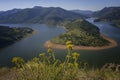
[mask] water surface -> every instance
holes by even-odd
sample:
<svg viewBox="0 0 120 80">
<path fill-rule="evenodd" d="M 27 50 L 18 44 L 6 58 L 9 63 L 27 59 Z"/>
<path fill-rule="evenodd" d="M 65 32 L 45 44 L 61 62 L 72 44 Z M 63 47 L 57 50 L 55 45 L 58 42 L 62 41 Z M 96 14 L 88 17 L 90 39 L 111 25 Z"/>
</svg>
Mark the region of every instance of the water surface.
<svg viewBox="0 0 120 80">
<path fill-rule="evenodd" d="M 0 51 L 0 66 L 12 66 L 11 61 L 12 58 L 16 56 L 22 57 L 27 60 L 32 58 L 36 56 L 41 52 L 45 52 L 46 50 L 46 48 L 44 48 L 44 43 L 48 40 L 54 37 L 59 35 L 60 34 L 65 32 L 65 31 L 62 27 L 56 26 L 49 26 L 42 24 L 1 24 L 3 25 L 13 27 L 29 27 L 35 30 L 36 33 L 29 37 L 23 39 L 15 43 L 14 44 L 7 47 L 1 50 Z"/>
<path fill-rule="evenodd" d="M 7 25 L 13 27 L 30 27 L 37 31 L 36 34 L 33 35 L 29 37 L 23 39 L 1 50 L 0 51 L 0 66 L 12 66 L 11 59 L 16 56 L 18 56 L 22 57 L 26 60 L 32 59 L 33 57 L 38 56 L 39 53 L 42 52 L 46 52 L 47 49 L 43 46 L 46 41 L 52 39 L 52 38 L 61 34 L 65 32 L 64 28 L 55 26 L 50 26 L 42 24 L 4 24 L 2 25 Z M 110 25 L 109 23 L 105 22 L 93 22 L 93 19 L 86 19 L 90 22 L 100 28 L 100 32 L 116 40 L 118 44 L 118 46 L 114 48 L 103 50 L 98 50 L 94 51 L 88 50 L 78 50 L 77 53 L 78 51 L 81 55 L 79 61 L 82 61 L 87 62 L 91 65 L 96 66 L 101 66 L 105 64 L 106 63 L 119 63 L 120 65 L 120 29 Z M 66 50 L 62 50 L 54 49 L 56 57 L 63 60 L 65 57 L 67 51 Z"/>
</svg>

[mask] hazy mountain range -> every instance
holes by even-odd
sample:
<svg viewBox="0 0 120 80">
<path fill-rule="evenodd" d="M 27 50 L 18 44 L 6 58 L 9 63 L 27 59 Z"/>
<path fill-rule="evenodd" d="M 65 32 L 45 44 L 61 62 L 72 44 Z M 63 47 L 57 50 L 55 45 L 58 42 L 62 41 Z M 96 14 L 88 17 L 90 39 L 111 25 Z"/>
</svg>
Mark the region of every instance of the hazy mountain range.
<svg viewBox="0 0 120 80">
<path fill-rule="evenodd" d="M 91 17 L 94 12 L 89 10 L 80 10 L 76 9 L 78 10 L 70 10 L 70 11 L 84 15 L 88 17 Z"/>
<path fill-rule="evenodd" d="M 100 18 L 100 19 L 113 20 L 120 20 L 120 7 L 106 7 L 101 10 L 93 13 L 93 16 L 96 17 Z"/>
<path fill-rule="evenodd" d="M 14 9 L 6 11 L 0 11 L 0 23 L 37 23 L 52 24 L 59 24 L 66 21 L 71 21 L 82 18 L 95 17 L 96 17 L 100 20 L 112 21 L 113 23 L 113 20 L 116 21 L 120 20 L 120 7 L 106 7 L 103 9 L 95 12 L 88 10 L 66 10 L 59 7 L 44 7 L 36 6 L 32 8 L 20 9 Z"/>
<path fill-rule="evenodd" d="M 32 8 L 20 9 L 15 9 L 7 11 L 4 11 L 0 12 L 0 23 L 39 23 L 54 24 L 58 24 L 65 21 L 70 21 L 81 18 L 86 18 L 86 16 L 81 14 L 75 13 L 74 12 L 65 10 L 59 7 L 42 7 L 36 6 Z"/>
<path fill-rule="evenodd" d="M 101 10 L 94 13 L 93 12 L 93 17 L 97 17 L 98 18 L 94 21 L 107 21 L 111 22 L 111 24 L 115 26 L 120 27 L 120 7 L 105 7 L 105 8 Z"/>
</svg>

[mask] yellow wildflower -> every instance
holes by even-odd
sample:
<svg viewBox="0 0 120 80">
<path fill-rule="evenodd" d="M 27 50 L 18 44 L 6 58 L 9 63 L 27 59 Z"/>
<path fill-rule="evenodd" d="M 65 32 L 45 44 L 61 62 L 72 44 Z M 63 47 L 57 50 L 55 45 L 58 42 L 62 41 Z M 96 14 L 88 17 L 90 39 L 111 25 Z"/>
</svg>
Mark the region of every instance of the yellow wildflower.
<svg viewBox="0 0 120 80">
<path fill-rule="evenodd" d="M 75 51 L 72 55 L 74 59 L 78 58 L 80 55 L 80 54 L 76 52 Z"/>
<path fill-rule="evenodd" d="M 66 46 L 68 47 L 67 48 L 71 50 L 72 50 L 74 45 L 70 44 Z"/>
<path fill-rule="evenodd" d="M 65 57 L 69 58 L 72 56 L 68 55 Z"/>
<path fill-rule="evenodd" d="M 68 67 L 72 67 L 74 65 L 72 63 L 68 63 Z"/>
<path fill-rule="evenodd" d="M 50 47 L 47 51 L 48 53 L 52 53 L 53 51 Z"/>
<path fill-rule="evenodd" d="M 23 58 L 19 57 L 14 57 L 12 60 L 13 63 L 18 64 L 24 63 L 24 62 Z"/>
<path fill-rule="evenodd" d="M 33 59 L 34 62 L 39 62 L 39 58 L 36 57 L 34 58 Z"/>
<path fill-rule="evenodd" d="M 67 41 L 66 44 L 67 45 L 72 44 L 72 42 L 71 41 Z"/>
<path fill-rule="evenodd" d="M 74 65 L 77 69 L 79 65 L 78 63 L 74 63 Z"/>
<path fill-rule="evenodd" d="M 40 53 L 39 56 L 41 57 L 45 56 L 45 53 Z"/>
</svg>

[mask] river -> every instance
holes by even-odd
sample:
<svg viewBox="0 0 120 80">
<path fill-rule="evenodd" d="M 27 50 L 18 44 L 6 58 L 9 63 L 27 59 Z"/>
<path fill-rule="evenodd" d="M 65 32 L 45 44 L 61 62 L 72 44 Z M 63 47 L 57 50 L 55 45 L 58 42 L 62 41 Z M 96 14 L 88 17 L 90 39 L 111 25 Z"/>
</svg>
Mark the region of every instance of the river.
<svg viewBox="0 0 120 80">
<path fill-rule="evenodd" d="M 3 25 L 13 27 L 29 27 L 35 30 L 36 33 L 29 37 L 23 39 L 5 48 L 1 49 L 0 50 L 0 67 L 6 66 L 10 67 L 14 65 L 13 64 L 11 61 L 13 57 L 17 56 L 22 57 L 26 60 L 29 60 L 33 58 L 34 57 L 38 56 L 38 54 L 42 52 L 46 52 L 47 49 L 44 47 L 44 43 L 48 40 L 52 39 L 52 38 L 61 34 L 65 32 L 65 29 L 63 27 L 57 26 L 50 26 L 42 24 L 0 24 Z M 90 65 L 100 67 L 98 66 L 102 66 L 106 63 L 119 63 L 120 65 L 120 29 L 112 26 L 107 22 L 93 22 L 93 19 L 91 18 L 86 20 L 99 27 L 101 33 L 106 35 L 116 40 L 118 44 L 118 46 L 114 48 L 103 50 L 99 50 L 94 51 L 88 50 L 78 50 L 76 51 L 80 53 L 80 57 L 79 61 L 83 61 L 88 63 Z M 64 60 L 67 50 L 62 50 L 54 49 L 56 57 L 60 59 Z"/>
</svg>

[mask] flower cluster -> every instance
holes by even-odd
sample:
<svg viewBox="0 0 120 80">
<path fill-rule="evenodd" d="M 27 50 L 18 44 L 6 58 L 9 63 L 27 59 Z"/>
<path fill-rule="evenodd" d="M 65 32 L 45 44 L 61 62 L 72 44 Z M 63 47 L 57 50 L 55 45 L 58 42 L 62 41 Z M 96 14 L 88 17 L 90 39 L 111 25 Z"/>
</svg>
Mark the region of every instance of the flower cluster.
<svg viewBox="0 0 120 80">
<path fill-rule="evenodd" d="M 79 53 L 75 52 L 72 54 L 73 58 L 73 59 L 77 59 L 80 55 Z"/>
<path fill-rule="evenodd" d="M 71 41 L 67 41 L 66 44 L 67 48 L 70 50 L 72 50 L 74 46 Z"/>
<path fill-rule="evenodd" d="M 48 52 L 50 56 L 54 61 L 55 59 L 55 57 L 54 52 L 50 45 L 48 45 L 48 47 L 47 54 Z"/>
<path fill-rule="evenodd" d="M 23 58 L 19 57 L 14 57 L 12 60 L 12 62 L 16 64 L 18 66 L 16 67 L 21 67 L 21 65 L 25 62 Z"/>
<path fill-rule="evenodd" d="M 52 53 L 54 51 L 50 48 L 48 48 L 47 52 L 50 53 Z"/>
</svg>

